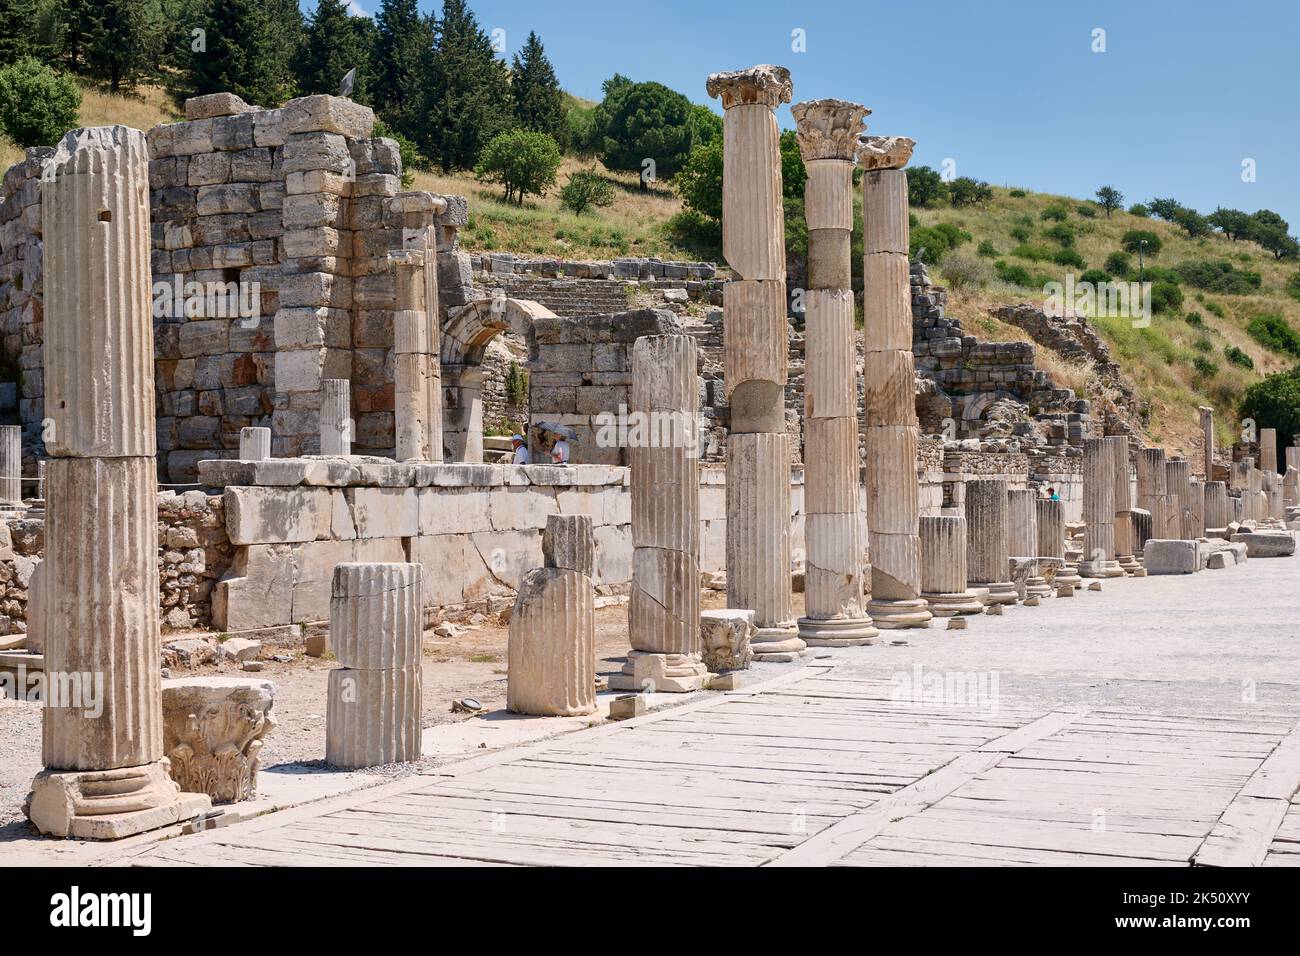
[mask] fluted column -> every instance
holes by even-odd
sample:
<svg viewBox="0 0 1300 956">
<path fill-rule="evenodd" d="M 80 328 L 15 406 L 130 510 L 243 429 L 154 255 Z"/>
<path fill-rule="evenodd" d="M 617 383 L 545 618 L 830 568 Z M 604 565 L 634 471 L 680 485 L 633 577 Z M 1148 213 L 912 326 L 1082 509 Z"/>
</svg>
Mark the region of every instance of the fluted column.
<svg viewBox="0 0 1300 956">
<path fill-rule="evenodd" d="M 865 611 L 862 565 L 863 548 L 858 489 L 859 472 L 854 301 L 850 278 L 853 213 L 853 172 L 857 146 L 869 109 L 843 100 L 824 99 L 792 106 L 806 172 L 805 206 L 808 229 L 808 287 L 805 296 L 805 356 L 804 379 L 805 415 L 805 616 L 799 620 L 799 635 L 810 645 L 848 646 L 874 643 L 880 634 Z"/>
<path fill-rule="evenodd" d="M 239 459 L 246 461 L 257 461 L 271 458 L 271 429 L 267 427 L 243 427 L 240 433 Z"/>
<path fill-rule="evenodd" d="M 967 530 L 965 517 L 960 515 L 942 515 L 938 516 L 923 516 L 919 519 L 922 577 L 922 592 L 932 613 L 937 616 L 983 613 L 984 606 L 978 593 L 968 587 L 967 556 Z"/>
<path fill-rule="evenodd" d="M 1294 445 L 1286 449 L 1286 459 L 1287 467 L 1283 482 L 1283 495 L 1284 505 L 1289 506 L 1300 505 L 1300 447 Z"/>
<path fill-rule="evenodd" d="M 1164 538 L 1167 488 L 1164 450 L 1159 448 L 1143 448 L 1138 452 L 1137 467 L 1137 507 L 1147 511 L 1151 517 L 1151 537 Z"/>
<path fill-rule="evenodd" d="M 1167 526 L 1167 537 L 1177 539 L 1194 539 L 1200 535 L 1195 531 L 1191 510 L 1191 487 L 1190 462 L 1183 459 L 1166 462 L 1167 502 L 1171 514 Z"/>
<path fill-rule="evenodd" d="M 1038 558 L 1038 515 L 1036 503 L 1038 496 L 1033 489 L 1008 489 L 1008 548 L 1010 558 Z M 1047 584 L 1039 566 L 1036 562 L 1030 570 L 1025 584 L 1027 595 L 1049 595 L 1053 591 Z"/>
<path fill-rule="evenodd" d="M 350 403 L 350 381 L 339 379 L 323 379 L 321 383 L 320 442 L 320 454 L 347 456 L 351 454 L 352 426 Z"/>
<path fill-rule="evenodd" d="M 671 440 L 631 441 L 628 453 L 631 488 L 632 577 L 628 616 L 631 651 L 621 674 L 611 677 L 610 688 L 667 691 L 700 690 L 708 673 L 702 663 L 699 624 L 700 599 L 699 542 L 697 345 L 691 335 L 672 334 L 639 337 L 633 346 L 630 425 L 643 425 L 643 434 Z M 788 534 L 788 514 L 783 522 Z"/>
<path fill-rule="evenodd" d="M 1016 604 L 1018 599 L 1017 592 L 1009 577 L 1009 502 L 1006 482 L 999 479 L 977 479 L 965 481 L 965 513 L 967 528 L 967 558 L 968 584 L 977 589 L 986 589 L 988 593 L 980 597 L 986 604 Z"/>
<path fill-rule="evenodd" d="M 22 427 L 18 425 L 0 425 L 0 502 L 17 505 L 22 503 L 21 475 L 22 471 L 22 450 L 21 445 Z"/>
<path fill-rule="evenodd" d="M 1260 459 L 1257 465 L 1261 471 L 1274 473 L 1278 472 L 1277 437 L 1276 428 L 1262 428 L 1259 432 L 1259 441 Z"/>
<path fill-rule="evenodd" d="M 1202 432 L 1204 481 L 1209 482 L 1214 480 L 1213 466 L 1214 446 L 1213 408 L 1205 406 L 1198 407 L 1199 417 Z"/>
<path fill-rule="evenodd" d="M 394 387 L 395 455 L 398 461 L 443 461 L 443 424 L 440 352 L 440 324 L 438 307 L 436 241 L 429 226 L 422 249 L 411 249 L 390 253 L 396 281 L 396 309 L 394 313 Z"/>
<path fill-rule="evenodd" d="M 1085 523 L 1084 553 L 1078 569 L 1081 576 L 1094 578 L 1123 576 L 1124 572 L 1115 559 L 1114 526 L 1114 458 L 1112 447 L 1105 438 L 1085 439 L 1082 468 L 1083 498 L 1083 519 Z"/>
<path fill-rule="evenodd" d="M 871 600 L 866 608 L 879 628 L 928 627 L 931 616 L 921 595 L 919 524 L 919 495 L 916 460 L 919 431 L 915 411 L 909 259 L 909 216 L 906 174 L 903 169 L 911 155 L 915 141 L 902 137 L 866 137 L 858 156 L 863 166 L 864 274 L 864 398 L 867 516 L 872 573 Z"/>
<path fill-rule="evenodd" d="M 330 672 L 327 691 L 326 736 L 326 763 L 350 769 L 416 760 L 421 748 L 421 701 L 423 610 L 422 565 L 407 563 L 341 563 L 334 567 L 330 609 L 330 648 L 343 666 Z"/>
<path fill-rule="evenodd" d="M 1206 529 L 1225 529 L 1232 518 L 1232 514 L 1225 483 L 1220 481 L 1211 481 L 1204 484 L 1204 519 Z"/>
<path fill-rule="evenodd" d="M 1125 436 L 1113 436 L 1106 439 L 1111 451 L 1115 486 L 1114 494 L 1115 504 L 1114 526 L 1115 554 L 1117 562 L 1127 575 L 1141 576 L 1145 574 L 1135 555 L 1132 510 L 1133 506 L 1132 480 L 1129 468 L 1129 442 Z"/>
<path fill-rule="evenodd" d="M 1065 562 L 1065 541 L 1064 508 L 1063 502 L 1039 497 L 1036 502 L 1038 525 L 1038 556 L 1060 562 L 1053 583 L 1058 587 L 1066 586 L 1077 587 L 1081 584 L 1081 579 L 1077 571 L 1077 567 Z"/>
<path fill-rule="evenodd" d="M 44 348 L 48 453 L 43 601 L 46 676 L 60 678 L 59 691 L 50 686 L 43 716 L 43 771 L 35 777 L 27 813 L 41 832 L 84 838 L 116 838 L 191 818 L 210 807 L 208 796 L 184 793 L 167 775 L 161 709 L 157 518 L 147 143 L 142 132 L 120 126 L 73 130 L 61 142 L 42 176 L 45 287 Z"/>
<path fill-rule="evenodd" d="M 756 659 L 788 659 L 807 650 L 793 618 L 791 583 L 789 440 L 785 426 L 784 392 L 787 380 L 788 334 L 780 137 L 774 110 L 793 96 L 788 69 L 763 64 L 745 70 L 712 74 L 706 83 L 709 96 L 721 98 L 724 113 L 723 168 L 723 254 L 734 275 L 723 289 L 725 389 L 731 410 L 727 450 L 727 588 L 730 607 L 754 610 L 757 629 L 753 642 Z"/>
</svg>

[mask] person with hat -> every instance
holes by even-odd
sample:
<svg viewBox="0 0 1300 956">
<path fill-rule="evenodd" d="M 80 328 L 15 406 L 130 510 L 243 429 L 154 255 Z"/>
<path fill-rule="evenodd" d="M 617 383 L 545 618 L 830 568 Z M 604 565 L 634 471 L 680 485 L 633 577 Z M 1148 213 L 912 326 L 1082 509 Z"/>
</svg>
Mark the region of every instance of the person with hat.
<svg viewBox="0 0 1300 956">
<path fill-rule="evenodd" d="M 520 434 L 515 434 L 511 436 L 511 441 L 514 451 L 512 463 L 518 465 L 529 464 L 531 461 L 530 453 L 524 437 Z"/>
</svg>

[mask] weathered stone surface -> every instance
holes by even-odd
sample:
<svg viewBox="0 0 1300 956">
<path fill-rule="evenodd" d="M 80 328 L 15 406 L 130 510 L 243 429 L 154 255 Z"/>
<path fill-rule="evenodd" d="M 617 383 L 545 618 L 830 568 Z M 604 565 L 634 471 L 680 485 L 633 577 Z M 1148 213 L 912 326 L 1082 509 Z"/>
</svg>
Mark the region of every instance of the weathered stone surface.
<svg viewBox="0 0 1300 956">
<path fill-rule="evenodd" d="M 965 482 L 965 514 L 968 532 L 967 547 L 968 584 L 990 589 L 985 603 L 1016 603 L 1017 595 L 1009 579 L 1008 499 L 1006 482 L 999 479 L 978 479 Z"/>
<path fill-rule="evenodd" d="M 228 677 L 188 677 L 162 681 L 164 743 L 172 777 L 184 791 L 207 794 L 216 804 L 247 800 L 255 793 L 259 754 L 264 739 L 277 726 L 271 711 L 276 687 L 271 681 Z"/>
<path fill-rule="evenodd" d="M 547 520 L 542 539 L 544 567 L 572 570 L 591 578 L 595 573 L 596 559 L 592 520 L 589 515 L 550 515 Z"/>
<path fill-rule="evenodd" d="M 326 763 L 340 768 L 353 769 L 415 760 L 419 758 L 421 741 L 421 669 L 417 666 L 409 668 L 363 670 L 346 668 L 331 669 L 328 680 L 326 726 Z"/>
<path fill-rule="evenodd" d="M 1232 535 L 1230 539 L 1231 543 L 1241 543 L 1247 546 L 1248 557 L 1284 557 L 1293 555 L 1296 549 L 1294 533 L 1290 531 L 1260 532 L 1240 532 Z"/>
<path fill-rule="evenodd" d="M 749 668 L 753 657 L 751 642 L 756 632 L 753 611 L 745 609 L 720 609 L 701 611 L 700 625 L 703 663 L 709 672 L 718 672 Z"/>
<path fill-rule="evenodd" d="M 333 511 L 330 491 L 323 488 L 297 488 L 227 487 L 224 492 L 224 505 L 227 533 L 232 545 L 244 545 L 311 541 L 330 537 Z"/>
<path fill-rule="evenodd" d="M 1148 574 L 1153 575 L 1194 573 L 1201 570 L 1201 557 L 1199 544 L 1196 540 L 1156 539 L 1152 538 L 1145 543 L 1143 564 Z"/>
<path fill-rule="evenodd" d="M 186 99 L 184 104 L 186 120 L 191 121 L 207 119 L 215 117 L 233 115 L 255 111 L 257 107 L 251 106 L 234 93 L 221 92 Z"/>
<path fill-rule="evenodd" d="M 271 429 L 263 427 L 246 427 L 241 429 L 239 456 L 241 461 L 258 461 L 270 458 L 271 450 Z"/>
<path fill-rule="evenodd" d="M 579 571 L 558 566 L 531 570 L 523 578 L 509 623 L 507 707 L 511 712 L 544 716 L 576 716 L 596 711 L 595 681 L 594 594 L 591 578 Z"/>
<path fill-rule="evenodd" d="M 921 553 L 922 595 L 934 615 L 941 616 L 982 613 L 984 606 L 977 593 L 968 587 L 967 572 L 967 533 L 965 516 L 957 515 L 922 516 L 919 521 Z"/>
<path fill-rule="evenodd" d="M 363 563 L 347 562 L 333 567 L 330 612 L 330 642 L 336 657 L 345 667 L 358 670 L 419 668 L 422 657 L 422 611 L 423 605 L 422 566 L 411 563 Z"/>
</svg>

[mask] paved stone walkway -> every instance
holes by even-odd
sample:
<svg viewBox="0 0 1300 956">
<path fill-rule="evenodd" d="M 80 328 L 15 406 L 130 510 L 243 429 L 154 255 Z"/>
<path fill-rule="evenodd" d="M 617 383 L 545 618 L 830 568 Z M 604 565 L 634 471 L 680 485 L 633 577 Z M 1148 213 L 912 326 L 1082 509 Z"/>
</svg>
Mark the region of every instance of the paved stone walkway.
<svg viewBox="0 0 1300 956">
<path fill-rule="evenodd" d="M 843 649 L 738 692 L 700 695 L 679 707 L 446 766 L 422 775 L 217 830 L 132 850 L 117 863 L 153 865 L 610 865 L 1300 865 L 1300 559 L 1277 559 L 1195 576 L 1106 581 L 1104 589 L 971 621 L 968 630 L 895 632 L 875 647 Z"/>
</svg>

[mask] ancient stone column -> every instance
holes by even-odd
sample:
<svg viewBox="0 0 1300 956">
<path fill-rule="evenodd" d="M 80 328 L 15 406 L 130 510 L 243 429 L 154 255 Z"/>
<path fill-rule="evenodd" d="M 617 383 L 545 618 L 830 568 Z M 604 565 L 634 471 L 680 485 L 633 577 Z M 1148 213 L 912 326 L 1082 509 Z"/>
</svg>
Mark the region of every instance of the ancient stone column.
<svg viewBox="0 0 1300 956">
<path fill-rule="evenodd" d="M 576 716 L 596 712 L 595 681 L 594 587 L 595 546 L 590 515 L 550 515 L 543 536 L 544 568 L 530 570 L 523 578 L 509 624 L 508 653 L 507 709 L 516 713 L 546 716 Z"/>
<path fill-rule="evenodd" d="M 1201 405 L 1198 409 L 1202 433 L 1205 481 L 1209 482 L 1214 480 L 1213 466 L 1214 448 L 1213 408 Z"/>
<path fill-rule="evenodd" d="M 864 129 L 865 106 L 828 98 L 792 106 L 807 177 L 805 203 L 808 231 L 808 288 L 805 294 L 805 552 L 805 616 L 799 620 L 799 635 L 809 645 L 847 646 L 874 643 L 880 634 L 865 611 L 858 476 L 859 472 L 854 301 L 850 275 L 850 241 L 853 222 L 853 172 L 858 140 Z"/>
<path fill-rule="evenodd" d="M 21 477 L 22 467 L 22 450 L 21 445 L 22 427 L 18 425 L 0 425 L 0 502 L 18 505 L 22 503 Z"/>
<path fill-rule="evenodd" d="M 790 448 L 785 423 L 784 391 L 787 380 L 788 334 L 780 140 L 774 109 L 792 98 L 789 70 L 762 64 L 746 70 L 711 74 L 706 85 L 709 96 L 721 98 L 724 114 L 723 193 L 723 253 L 734 276 L 723 289 L 725 390 L 731 408 L 727 452 L 727 582 L 730 607 L 755 610 L 756 633 L 753 646 L 757 660 L 791 659 L 807 650 L 793 618 L 791 595 L 790 492 Z"/>
<path fill-rule="evenodd" d="M 1204 487 L 1204 518 L 1206 529 L 1225 529 L 1233 517 L 1225 483 L 1220 481 L 1212 481 L 1206 483 Z"/>
<path fill-rule="evenodd" d="M 240 433 L 240 447 L 239 456 L 240 460 L 251 461 L 264 460 L 271 457 L 271 429 L 266 427 L 243 427 Z"/>
<path fill-rule="evenodd" d="M 903 167 L 911 156 L 915 141 L 901 137 L 867 137 L 858 155 L 863 166 L 864 268 L 864 401 L 867 519 L 872 570 L 872 591 L 867 610 L 879 628 L 928 627 L 931 616 L 921 595 L 919 524 L 919 494 L 916 459 L 919 430 L 915 410 L 910 279 L 907 177 Z"/>
<path fill-rule="evenodd" d="M 1137 506 L 1151 514 L 1152 536 L 1162 537 L 1166 526 L 1165 511 L 1167 487 L 1164 450 L 1159 448 L 1143 448 L 1138 452 L 1137 467 Z"/>
<path fill-rule="evenodd" d="M 927 601 L 932 614 L 939 616 L 983 613 L 984 606 L 978 594 L 967 586 L 967 537 L 965 516 L 957 515 L 923 516 L 919 519 L 923 596 Z"/>
<path fill-rule="evenodd" d="M 1055 574 L 1054 583 L 1057 587 L 1067 586 L 1076 587 L 1081 586 L 1081 580 L 1076 567 L 1065 562 L 1065 541 L 1064 508 L 1063 502 L 1038 497 L 1036 503 L 1038 526 L 1038 541 L 1037 554 L 1042 557 L 1061 562 Z"/>
<path fill-rule="evenodd" d="M 1190 462 L 1183 459 L 1166 462 L 1167 500 L 1173 516 L 1167 525 L 1168 537 L 1172 539 L 1193 539 L 1200 536 L 1196 533 L 1191 513 Z"/>
<path fill-rule="evenodd" d="M 1263 489 L 1267 500 L 1267 517 L 1276 521 L 1282 521 L 1285 517 L 1285 508 L 1283 496 L 1283 485 L 1281 477 L 1275 472 L 1265 472 Z"/>
<path fill-rule="evenodd" d="M 1188 516 L 1189 525 L 1187 529 L 1191 532 L 1190 537 L 1200 538 L 1205 536 L 1206 527 L 1205 520 L 1205 482 L 1199 478 L 1190 478 L 1189 483 Z"/>
<path fill-rule="evenodd" d="M 694 338 L 683 333 L 639 337 L 633 345 L 628 454 L 631 488 L 632 578 L 628 617 L 631 649 L 621 674 L 611 676 L 609 686 L 614 689 L 684 692 L 701 689 L 708 677 L 701 658 L 699 623 L 700 606 L 698 456 L 698 402 L 697 349 Z M 656 440 L 634 440 L 637 425 Z"/>
<path fill-rule="evenodd" d="M 1134 546 L 1136 552 L 1135 556 L 1144 565 L 1145 543 L 1153 537 L 1153 521 L 1151 513 L 1146 509 L 1131 509 L 1131 522 Z"/>
<path fill-rule="evenodd" d="M 394 314 L 394 398 L 396 458 L 400 461 L 443 461 L 443 420 L 436 252 L 432 226 L 426 230 L 422 248 L 390 253 L 389 260 L 393 263 L 396 283 L 396 310 Z"/>
<path fill-rule="evenodd" d="M 1035 491 L 1028 489 L 1008 489 L 1008 548 L 1010 558 L 1038 558 L 1038 519 L 1036 503 L 1038 496 Z M 1035 564 L 1029 571 L 1024 583 L 1027 595 L 1045 596 L 1052 594 L 1052 588 L 1047 585 L 1040 568 Z"/>
<path fill-rule="evenodd" d="M 321 381 L 320 444 L 320 454 L 346 456 L 351 455 L 352 427 L 350 408 L 350 381 L 339 379 L 325 379 Z"/>
<path fill-rule="evenodd" d="M 1262 428 L 1259 432 L 1259 439 L 1260 459 L 1257 465 L 1261 471 L 1276 473 L 1278 469 L 1277 442 L 1277 433 L 1275 428 Z"/>
<path fill-rule="evenodd" d="M 965 481 L 965 513 L 967 528 L 967 565 L 969 585 L 988 590 L 988 594 L 981 597 L 985 604 L 1016 604 L 1018 599 L 1016 590 L 1009 578 L 1009 524 L 1007 484 L 1001 479 L 977 479 Z"/>
<path fill-rule="evenodd" d="M 1080 576 L 1094 578 L 1123 576 L 1124 572 L 1115 559 L 1114 542 L 1114 455 L 1106 438 L 1085 439 L 1082 468 L 1083 498 L 1083 520 L 1086 524 L 1083 557 L 1079 565 Z"/>
<path fill-rule="evenodd" d="M 1283 482 L 1283 491 L 1284 505 L 1291 506 L 1300 504 L 1300 447 L 1296 446 L 1286 448 L 1286 458 L 1287 468 Z"/>
<path fill-rule="evenodd" d="M 211 807 L 207 795 L 182 793 L 167 773 L 161 709 L 153 330 L 151 309 L 148 147 L 143 132 L 117 126 L 68 132 L 46 166 L 41 182 L 44 247 L 44 370 L 48 460 L 42 621 L 45 638 L 45 676 L 59 678 L 57 689 L 50 683 L 43 715 L 43 769 L 34 780 L 27 813 L 41 833 L 95 839 L 117 838 L 192 818 Z"/>
<path fill-rule="evenodd" d="M 334 569 L 330 609 L 330 645 L 342 666 L 329 673 L 326 722 L 326 763 L 349 769 L 415 760 L 419 758 L 421 742 L 421 702 L 423 610 L 422 565 L 408 563 L 340 563 Z"/>
<path fill-rule="evenodd" d="M 1133 502 L 1131 478 L 1129 468 L 1129 440 L 1123 436 L 1113 436 L 1106 439 L 1112 455 L 1115 487 L 1114 495 L 1115 501 L 1114 531 L 1116 560 L 1126 574 L 1137 575 L 1141 573 L 1141 566 L 1135 555 L 1132 515 Z"/>
</svg>

